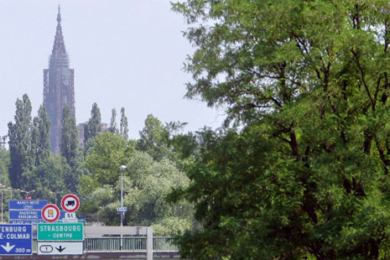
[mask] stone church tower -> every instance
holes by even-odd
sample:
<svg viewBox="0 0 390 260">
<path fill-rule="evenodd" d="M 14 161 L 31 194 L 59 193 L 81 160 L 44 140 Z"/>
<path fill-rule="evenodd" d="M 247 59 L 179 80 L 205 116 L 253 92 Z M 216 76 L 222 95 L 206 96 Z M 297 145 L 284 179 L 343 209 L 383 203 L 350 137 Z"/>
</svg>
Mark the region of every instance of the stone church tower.
<svg viewBox="0 0 390 260">
<path fill-rule="evenodd" d="M 56 34 L 55 36 L 54 43 L 51 55 L 49 59 L 49 68 L 44 70 L 44 79 L 43 104 L 47 110 L 48 116 L 51 122 L 50 131 L 50 135 L 51 151 L 57 154 L 60 152 L 60 147 L 62 123 L 62 114 L 64 107 L 69 106 L 72 115 L 75 115 L 74 75 L 74 70 L 69 68 L 69 59 L 65 48 L 64 39 L 62 33 L 60 7 L 58 9 Z"/>
</svg>

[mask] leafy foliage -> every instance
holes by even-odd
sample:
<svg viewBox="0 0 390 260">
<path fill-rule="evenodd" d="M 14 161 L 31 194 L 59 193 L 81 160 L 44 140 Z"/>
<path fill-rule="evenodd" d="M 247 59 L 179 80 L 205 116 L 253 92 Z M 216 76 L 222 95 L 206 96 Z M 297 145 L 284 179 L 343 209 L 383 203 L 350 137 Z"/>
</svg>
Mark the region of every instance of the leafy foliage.
<svg viewBox="0 0 390 260">
<path fill-rule="evenodd" d="M 140 132 L 140 138 L 137 143 L 137 149 L 141 151 L 147 152 L 152 158 L 156 160 L 160 160 L 167 156 L 169 153 L 168 141 L 169 135 L 168 131 L 166 130 L 160 120 L 152 115 L 148 115 L 145 120 L 145 124 L 144 128 Z"/>
<path fill-rule="evenodd" d="M 128 120 L 126 115 L 125 114 L 125 110 L 122 106 L 121 110 L 121 114 L 120 127 L 120 133 L 123 138 L 127 141 L 128 139 L 128 130 L 129 132 L 128 125 Z"/>
<path fill-rule="evenodd" d="M 373 259 L 386 258 L 390 220 L 388 171 L 390 150 L 389 141 L 389 59 L 390 6 L 387 1 L 376 0 L 370 1 L 252 1 L 248 0 L 230 1 L 187 0 L 173 5 L 174 10 L 183 14 L 190 26 L 185 35 L 197 49 L 189 59 L 185 69 L 194 76 L 194 82 L 187 85 L 187 98 L 199 97 L 210 106 L 225 106 L 228 114 L 226 126 L 238 126 L 242 131 L 230 130 L 220 133 L 204 131 L 198 135 L 198 149 L 195 164 L 189 174 L 192 181 L 190 187 L 172 194 L 172 201 L 185 198 L 196 205 L 195 217 L 203 227 L 195 232 L 188 232 L 178 240 L 184 257 L 199 259 L 300 259 L 304 257 L 319 259 Z"/>
<path fill-rule="evenodd" d="M 92 107 L 91 113 L 91 117 L 88 122 L 84 127 L 84 143 L 87 143 L 89 139 L 90 139 L 98 135 L 101 131 L 101 126 L 100 128 L 101 122 L 101 115 L 100 110 L 97 104 L 98 103 L 94 103 Z"/>
<path fill-rule="evenodd" d="M 61 134 L 61 142 L 60 146 L 61 150 L 61 154 L 66 160 L 68 164 L 72 167 L 73 167 L 74 161 L 76 158 L 78 150 L 78 134 L 75 120 L 75 116 L 70 113 L 70 107 L 66 106 L 63 111 L 62 127 Z"/>
<path fill-rule="evenodd" d="M 45 107 L 41 105 L 38 111 L 38 116 L 33 118 L 32 135 L 32 151 L 34 155 L 35 159 L 35 166 L 39 166 L 44 160 L 50 156 L 50 121 L 48 117 L 47 112 Z"/>
<path fill-rule="evenodd" d="M 11 161 L 9 170 L 11 185 L 15 188 L 21 188 L 23 182 L 22 175 L 23 171 L 27 170 L 31 170 L 35 162 L 32 155 L 34 154 L 31 150 L 31 109 L 32 111 L 31 103 L 26 93 L 21 100 L 17 98 L 16 104 L 15 123 L 10 122 L 8 125 L 9 130 L 8 134 L 9 138 L 9 143 L 10 155 Z"/>
<path fill-rule="evenodd" d="M 110 121 L 109 131 L 113 133 L 113 134 L 117 134 L 118 132 L 116 121 L 116 109 L 114 109 L 116 108 L 112 109 L 112 113 Z"/>
</svg>

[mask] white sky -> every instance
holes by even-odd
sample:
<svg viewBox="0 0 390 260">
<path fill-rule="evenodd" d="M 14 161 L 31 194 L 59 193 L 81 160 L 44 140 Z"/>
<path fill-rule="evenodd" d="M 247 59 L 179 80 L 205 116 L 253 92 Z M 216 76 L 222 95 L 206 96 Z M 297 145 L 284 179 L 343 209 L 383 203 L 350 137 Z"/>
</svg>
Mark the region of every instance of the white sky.
<svg viewBox="0 0 390 260">
<path fill-rule="evenodd" d="M 182 70 L 186 56 L 194 51 L 189 42 L 181 35 L 187 26 L 182 15 L 172 12 L 169 0 L 0 0 L 0 136 L 6 135 L 8 131 L 7 123 L 14 119 L 16 99 L 27 93 L 32 103 L 34 117 L 43 101 L 43 69 L 48 68 L 48 59 L 52 49 L 56 27 L 57 6 L 61 3 L 62 26 L 65 43 L 70 60 L 70 67 L 75 70 L 76 119 L 78 123 L 88 121 L 92 105 L 95 101 L 101 110 L 103 122 L 109 123 L 112 109 L 116 108 L 118 126 L 121 106 L 125 108 L 129 123 L 129 134 L 131 138 L 138 138 L 147 115 L 152 114 L 164 122 L 174 121 L 189 122 L 184 131 L 194 131 L 206 125 L 215 128 L 220 126 L 224 118 L 223 111 L 207 108 L 204 102 L 182 98 L 186 92 L 185 82 L 191 81 L 191 76 Z"/>
</svg>

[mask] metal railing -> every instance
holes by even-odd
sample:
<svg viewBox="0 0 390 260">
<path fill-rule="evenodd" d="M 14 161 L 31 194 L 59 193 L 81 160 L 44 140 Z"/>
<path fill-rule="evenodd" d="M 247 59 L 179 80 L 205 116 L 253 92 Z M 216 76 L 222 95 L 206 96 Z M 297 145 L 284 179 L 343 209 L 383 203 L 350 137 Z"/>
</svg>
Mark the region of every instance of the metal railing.
<svg viewBox="0 0 390 260">
<path fill-rule="evenodd" d="M 121 238 L 117 237 L 101 237 L 97 238 L 84 238 L 84 250 L 89 252 L 90 251 L 109 251 L 107 252 L 116 251 L 120 251 Z M 122 243 L 123 243 L 123 247 L 122 251 L 126 250 L 129 251 L 146 251 L 146 237 L 124 237 Z"/>
<path fill-rule="evenodd" d="M 104 252 L 127 251 L 146 251 L 146 247 L 147 241 L 146 237 L 123 237 L 123 249 L 120 251 L 121 237 L 102 237 L 90 238 L 84 238 L 83 244 L 84 252 Z M 173 237 L 153 237 L 153 251 L 178 251 L 177 246 L 173 244 Z M 33 251 L 36 252 L 37 250 L 37 241 L 33 239 Z"/>
<path fill-rule="evenodd" d="M 178 247 L 172 243 L 174 239 L 171 237 L 154 237 L 153 240 L 153 250 L 156 251 L 178 251 Z"/>
</svg>

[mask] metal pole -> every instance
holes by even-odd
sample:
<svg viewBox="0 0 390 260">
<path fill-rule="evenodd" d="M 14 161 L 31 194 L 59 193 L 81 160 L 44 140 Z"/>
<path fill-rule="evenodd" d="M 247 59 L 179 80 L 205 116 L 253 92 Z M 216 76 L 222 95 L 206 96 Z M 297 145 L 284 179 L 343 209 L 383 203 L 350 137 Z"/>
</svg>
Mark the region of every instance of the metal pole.
<svg viewBox="0 0 390 260">
<path fill-rule="evenodd" d="M 4 212 L 3 209 L 4 211 L 3 204 L 3 190 L 1 190 L 1 222 L 4 223 L 3 218 Z"/>
<path fill-rule="evenodd" d="M 123 206 L 123 171 L 121 166 L 121 209 Z M 123 212 L 121 212 L 121 228 L 123 225 Z"/>
<path fill-rule="evenodd" d="M 123 206 L 123 171 L 121 166 L 121 209 Z M 124 249 L 123 248 L 123 236 L 121 233 L 120 246 L 120 250 Z M 120 217 L 121 215 L 120 222 L 122 228 L 123 226 L 123 212 L 120 212 Z"/>
<path fill-rule="evenodd" d="M 125 167 L 127 166 L 124 165 L 120 166 L 121 178 L 121 203 L 120 207 L 123 208 L 123 169 L 127 168 Z M 121 211 L 120 214 L 120 226 L 123 227 L 124 212 Z M 120 250 L 124 249 L 123 248 L 123 236 L 121 233 L 120 240 Z"/>
<path fill-rule="evenodd" d="M 147 260 L 153 260 L 153 228 L 151 227 L 146 227 L 147 231 Z"/>
</svg>

